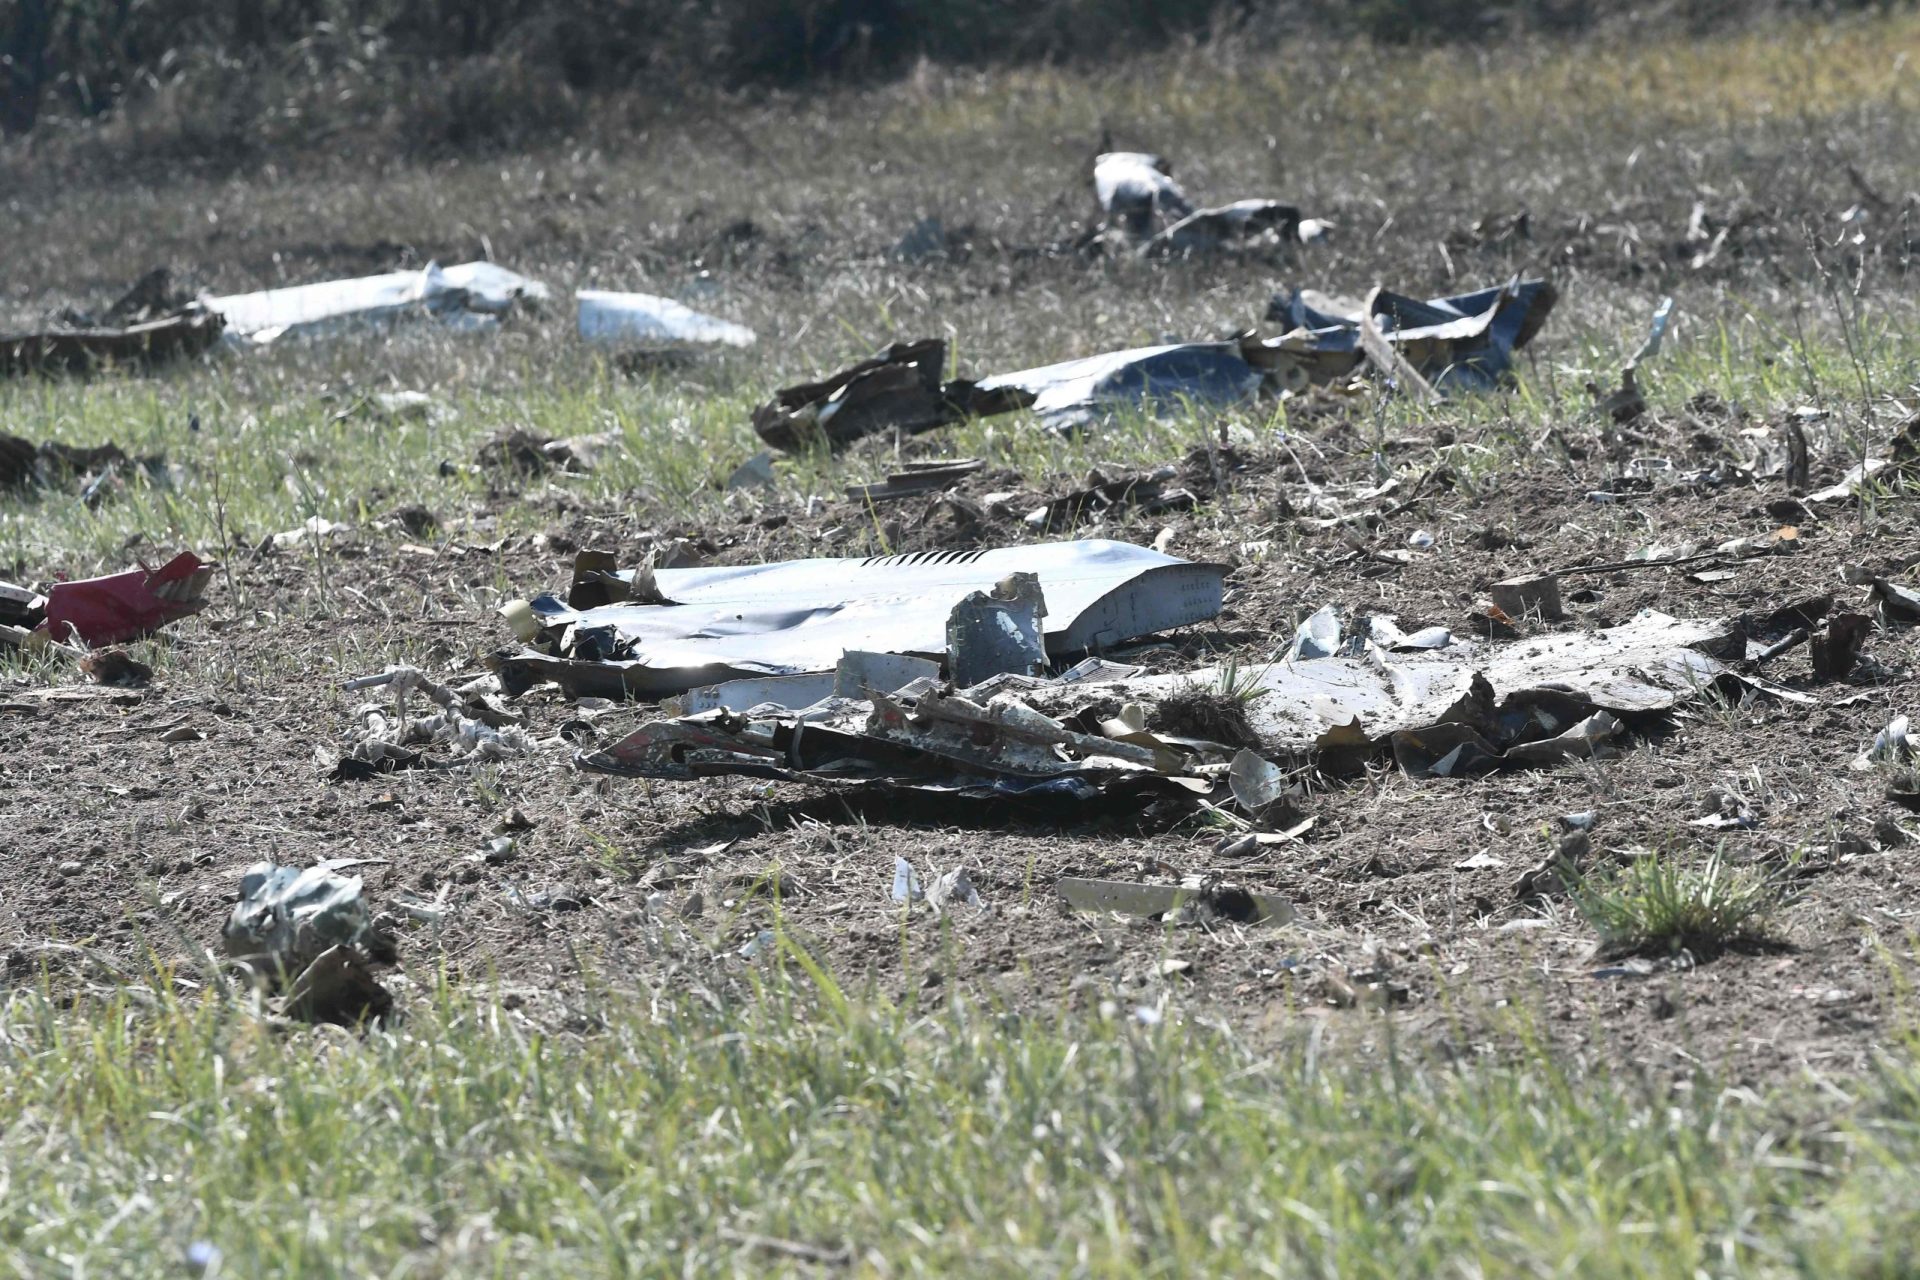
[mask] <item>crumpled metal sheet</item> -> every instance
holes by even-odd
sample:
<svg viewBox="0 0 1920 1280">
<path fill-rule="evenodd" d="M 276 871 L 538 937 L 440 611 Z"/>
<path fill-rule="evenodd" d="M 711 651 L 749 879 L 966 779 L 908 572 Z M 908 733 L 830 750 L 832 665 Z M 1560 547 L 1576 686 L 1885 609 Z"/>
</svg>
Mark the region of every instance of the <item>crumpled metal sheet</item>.
<svg viewBox="0 0 1920 1280">
<path fill-rule="evenodd" d="M 644 725 L 604 750 L 582 752 L 575 761 L 584 768 L 628 775 L 681 780 L 734 774 L 842 788 L 877 784 L 982 798 L 1087 801 L 1107 795 L 1147 793 L 1183 795 L 1228 794 L 1232 748 L 1183 740 L 1145 745 L 1081 731 L 1034 711 L 1023 698 L 1038 681 L 1006 676 L 951 694 L 929 680 L 867 700 L 834 698 L 799 711 L 764 707 L 743 715 L 718 710 Z"/>
<path fill-rule="evenodd" d="M 116 644 L 145 636 L 167 624 L 203 611 L 215 566 L 184 551 L 159 569 L 150 570 L 144 567 L 101 577 L 54 584 L 47 592 L 44 626 L 53 639 L 64 642 L 76 639 L 92 647 Z"/>
<path fill-rule="evenodd" d="M 1557 300 L 1557 289 L 1545 280 L 1514 280 L 1499 286 L 1423 302 L 1381 289 L 1373 294 L 1371 318 L 1386 342 L 1437 390 L 1482 390 L 1501 386 L 1509 376 L 1513 353 L 1525 347 L 1540 330 Z M 1273 357 L 1290 356 L 1308 361 L 1310 381 L 1324 381 L 1350 374 L 1364 359 L 1361 307 L 1345 307 L 1297 289 L 1285 297 L 1275 296 L 1267 318 L 1292 325 L 1288 332 L 1257 344 Z M 1249 349 L 1248 358 L 1258 366 L 1262 356 Z"/>
<path fill-rule="evenodd" d="M 228 953 L 243 958 L 264 960 L 290 975 L 297 974 L 327 950 L 337 945 L 364 946 L 372 924 L 363 899 L 361 878 L 341 876 L 328 863 L 302 869 L 263 861 L 250 866 L 242 876 L 239 901 L 222 933 Z"/>
<path fill-rule="evenodd" d="M 313 336 L 382 324 L 421 314 L 468 326 L 487 326 L 519 302 L 543 303 L 551 294 L 545 285 L 488 262 L 472 262 L 443 268 L 431 263 L 423 269 L 208 298 L 204 305 L 224 318 L 227 333 L 255 344 L 267 344 L 285 335 Z"/>
<path fill-rule="evenodd" d="M 753 415 L 754 430 L 771 447 L 794 452 L 821 441 L 834 448 L 885 429 L 916 433 L 959 421 L 969 413 L 996 412 L 1002 408 L 964 404 L 970 384 L 942 384 L 948 346 L 942 338 L 891 344 L 876 355 L 819 380 L 779 389 L 772 400 L 756 408 Z"/>
<path fill-rule="evenodd" d="M 501 674 L 512 684 L 555 678 L 576 693 L 631 693 L 658 696 L 743 677 L 833 671 L 848 650 L 940 657 L 947 653 L 947 624 L 954 606 L 973 592 L 988 592 L 1014 572 L 1035 574 L 1045 601 L 1044 640 L 1049 655 L 1082 652 L 1213 618 L 1221 610 L 1225 569 L 1114 541 L 1084 540 L 980 551 L 927 552 L 861 559 L 817 559 L 748 566 L 650 570 L 652 590 L 670 604 L 611 603 L 580 610 L 547 596 L 532 602 L 536 620 L 559 637 L 556 653 L 522 652 L 501 660 Z M 630 570 L 612 577 L 631 589 L 637 576 Z"/>
<path fill-rule="evenodd" d="M 1645 717 L 1669 711 L 1723 681 L 1741 681 L 1718 658 L 1739 656 L 1745 640 L 1733 622 L 1678 619 L 1646 610 L 1624 625 L 1596 631 L 1559 633 L 1496 646 L 1458 642 L 1442 650 L 1390 653 L 1368 644 L 1363 656 L 1279 660 L 1262 670 L 1238 672 L 1251 725 L 1270 751 L 1300 754 L 1366 752 L 1389 745 L 1409 772 L 1431 771 L 1421 760 L 1439 761 L 1459 747 L 1470 758 L 1534 763 L 1581 753 L 1604 723 L 1564 741 L 1563 750 L 1517 749 L 1562 737 L 1599 712 L 1617 718 Z M 1216 668 L 1186 674 L 1143 677 L 1105 685 L 1093 681 L 1035 695 L 1035 709 L 1058 716 L 1107 695 L 1151 702 L 1195 687 L 1214 688 L 1224 677 Z M 1470 728 L 1479 738 L 1476 744 L 1438 726 Z M 1767 688 L 1775 696 L 1805 697 Z"/>
<path fill-rule="evenodd" d="M 1175 344 L 1113 352 L 985 378 L 975 384 L 978 392 L 989 397 L 1014 392 L 1027 399 L 1029 407 L 1051 427 L 1075 427 L 1114 413 L 1133 411 L 1144 413 L 1192 405 L 1215 406 L 1249 400 L 1260 388 L 1263 376 L 1245 360 L 1238 342 Z"/>
<path fill-rule="evenodd" d="M 752 346 L 758 339 L 751 328 L 694 310 L 674 300 L 647 294 L 580 290 L 576 294 L 578 308 L 577 325 L 581 339 L 595 344 L 675 343 L 716 344 L 743 347 Z"/>
</svg>

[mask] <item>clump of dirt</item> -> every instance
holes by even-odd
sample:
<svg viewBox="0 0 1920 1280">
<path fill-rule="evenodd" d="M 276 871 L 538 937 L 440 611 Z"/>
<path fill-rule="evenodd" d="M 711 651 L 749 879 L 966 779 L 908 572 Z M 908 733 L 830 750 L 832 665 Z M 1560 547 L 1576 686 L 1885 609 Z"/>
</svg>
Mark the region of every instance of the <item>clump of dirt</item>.
<svg viewBox="0 0 1920 1280">
<path fill-rule="evenodd" d="M 1154 720 L 1154 728 L 1160 732 L 1209 740 L 1230 746 L 1259 749 L 1261 741 L 1250 720 L 1247 697 L 1236 690 L 1192 682 L 1159 703 Z"/>
</svg>

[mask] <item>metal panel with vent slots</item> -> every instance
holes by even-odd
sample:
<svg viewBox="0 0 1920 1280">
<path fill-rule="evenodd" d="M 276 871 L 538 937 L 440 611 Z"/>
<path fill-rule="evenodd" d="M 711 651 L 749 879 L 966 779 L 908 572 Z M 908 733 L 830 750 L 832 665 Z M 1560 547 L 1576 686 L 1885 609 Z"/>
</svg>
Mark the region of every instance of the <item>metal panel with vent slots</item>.
<svg viewBox="0 0 1920 1280">
<path fill-rule="evenodd" d="M 1037 574 L 1046 603 L 1044 630 L 1048 653 L 1055 656 L 1102 649 L 1128 639 L 1214 618 L 1222 606 L 1224 569 L 1113 541 L 1086 540 L 991 550 L 926 552 L 861 559 L 816 559 L 747 566 L 654 571 L 654 585 L 667 604 L 614 604 L 576 611 L 549 597 L 533 603 L 541 625 L 564 633 L 559 657 L 527 653 L 508 661 L 526 677 L 556 678 L 582 692 L 620 687 L 631 693 L 658 696 L 728 679 L 832 671 L 845 651 L 858 650 L 939 658 L 945 654 L 947 618 L 956 603 L 1019 570 Z"/>
</svg>

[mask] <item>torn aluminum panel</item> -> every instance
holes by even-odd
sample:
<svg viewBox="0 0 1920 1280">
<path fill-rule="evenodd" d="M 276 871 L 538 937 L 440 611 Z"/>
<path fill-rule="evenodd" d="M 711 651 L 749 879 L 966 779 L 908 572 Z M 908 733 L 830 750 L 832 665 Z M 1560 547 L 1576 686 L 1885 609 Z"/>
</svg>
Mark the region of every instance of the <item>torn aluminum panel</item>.
<svg viewBox="0 0 1920 1280">
<path fill-rule="evenodd" d="M 753 346 L 758 337 L 750 328 L 694 310 L 674 300 L 647 294 L 581 290 L 577 292 L 579 333 L 583 341 L 603 345 L 662 344 L 678 343 L 715 344 L 743 347 Z"/>
<path fill-rule="evenodd" d="M 999 674 L 1042 675 L 1045 671 L 1047 656 L 1042 632 L 1047 609 L 1037 577 L 1029 572 L 1014 572 L 988 592 L 974 591 L 954 605 L 947 622 L 947 656 L 954 683 L 970 687 Z"/>
<path fill-rule="evenodd" d="M 444 268 L 432 263 L 420 271 L 404 271 L 205 299 L 205 306 L 223 317 L 228 333 L 255 344 L 267 344 L 287 335 L 318 336 L 421 316 L 432 316 L 466 325 L 486 325 L 521 302 L 539 304 L 551 295 L 545 285 L 488 262 L 473 262 Z"/>
<path fill-rule="evenodd" d="M 1365 359 L 1362 321 L 1370 319 L 1386 343 L 1437 391 L 1490 389 L 1508 381 L 1512 354 L 1526 346 L 1539 331 L 1557 300 L 1557 289 L 1545 280 L 1516 281 L 1466 294 L 1420 302 L 1382 289 L 1374 291 L 1368 307 L 1349 307 L 1300 290 L 1273 300 L 1267 318 L 1292 325 L 1288 333 L 1247 346 L 1247 358 L 1262 369 L 1284 366 L 1289 359 L 1298 362 L 1301 382 L 1332 382 L 1352 374 Z"/>
<path fill-rule="evenodd" d="M 82 374 L 109 367 L 136 368 L 196 356 L 210 349 L 223 334 L 223 320 L 218 314 L 195 307 L 176 314 L 122 327 L 55 329 L 37 333 L 0 335 L 0 377 L 36 372 Z"/>
<path fill-rule="evenodd" d="M 576 609 L 547 596 L 533 603 L 534 614 L 554 643 L 550 653 L 524 652 L 500 659 L 500 672 L 514 686 L 555 678 L 575 694 L 635 694 L 656 697 L 734 678 L 833 671 L 848 650 L 939 657 L 947 654 L 947 622 L 954 605 L 1018 572 L 1035 574 L 1046 604 L 1045 647 L 1050 656 L 1082 652 L 1213 618 L 1222 607 L 1224 570 L 1119 542 L 1087 540 L 981 551 L 914 553 L 865 559 L 816 559 L 754 566 L 651 570 L 652 590 L 664 604 L 618 602 Z M 592 587 L 634 589 L 637 574 L 593 574 Z"/>
<path fill-rule="evenodd" d="M 1250 399 L 1261 386 L 1262 376 L 1243 356 L 1239 342 L 1177 344 L 1114 352 L 986 378 L 974 385 L 984 398 L 1017 394 L 1052 428 L 1072 428 L 1121 411 L 1151 412 L 1197 405 L 1223 405 Z"/>
</svg>

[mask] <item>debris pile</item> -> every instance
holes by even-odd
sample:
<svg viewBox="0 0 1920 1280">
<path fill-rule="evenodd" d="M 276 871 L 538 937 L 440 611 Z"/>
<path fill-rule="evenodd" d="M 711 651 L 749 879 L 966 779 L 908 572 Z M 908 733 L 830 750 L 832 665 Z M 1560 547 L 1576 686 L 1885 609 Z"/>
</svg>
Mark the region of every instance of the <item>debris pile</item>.
<svg viewBox="0 0 1920 1280">
<path fill-rule="evenodd" d="M 645 725 L 606 749 L 584 752 L 576 758 L 583 767 L 614 773 L 680 780 L 731 774 L 804 782 L 837 790 L 878 787 L 974 798 L 1083 801 L 1142 793 L 1227 801 L 1234 795 L 1230 777 L 1238 751 L 1227 745 L 1148 732 L 1129 717 L 1087 727 L 1036 711 L 1033 694 L 1051 683 L 1033 676 L 1002 674 L 951 692 L 935 679 L 921 678 L 890 694 L 869 689 L 863 699 L 835 696 L 798 710 L 767 704 L 742 713 L 721 709 Z"/>
<path fill-rule="evenodd" d="M 1157 413 L 1184 407 L 1218 406 L 1349 383 L 1368 364 L 1402 392 L 1424 396 L 1502 386 L 1510 379 L 1512 357 L 1538 334 L 1558 297 L 1551 283 L 1517 280 L 1473 293 L 1421 302 L 1379 289 L 1358 306 L 1298 292 L 1273 302 L 1267 315 L 1292 327 L 1270 339 L 1252 331 L 1224 341 L 1179 343 L 1112 352 L 978 379 L 943 379 L 948 347 L 941 338 L 897 343 L 824 379 L 783 388 L 753 413 L 754 430 L 769 447 L 791 452 L 822 444 L 837 449 L 857 439 L 887 431 L 913 435 L 976 417 L 1030 409 L 1053 429 L 1077 429 L 1119 413 Z"/>
<path fill-rule="evenodd" d="M 355 711 L 358 724 L 344 753 L 316 747 L 315 762 L 330 781 L 359 780 L 404 769 L 452 766 L 516 758 L 533 751 L 534 742 L 521 726 L 525 717 L 507 707 L 498 696 L 498 683 L 487 675 L 456 689 L 438 684 L 413 667 L 393 666 L 381 674 L 345 682 L 349 691 L 384 687 L 394 696 L 393 714 L 380 704 L 366 704 Z M 411 716 L 408 695 L 418 693 L 439 710 Z M 450 753 L 443 759 L 429 759 L 416 747 L 445 746 Z"/>
<path fill-rule="evenodd" d="M 1423 634 L 1424 647 L 1384 648 L 1364 634 L 1342 635 L 1336 613 L 1324 609 L 1301 627 L 1291 654 L 1256 672 L 1206 669 L 1178 675 L 1077 673 L 1052 681 L 1033 674 L 1031 626 L 1038 623 L 1037 596 L 1017 580 L 994 599 L 1007 613 L 1000 646 L 958 647 L 951 684 L 924 675 L 889 692 L 869 687 L 852 697 L 845 677 L 815 702 L 773 698 L 742 709 L 722 706 L 645 725 L 608 749 L 581 753 L 583 767 L 673 780 L 735 773 L 836 788 L 883 786 L 963 795 L 1084 800 L 1146 791 L 1216 804 L 1230 796 L 1249 812 L 1264 809 L 1286 795 L 1285 774 L 1261 756 L 1313 762 L 1328 772 L 1345 772 L 1384 752 L 1412 777 L 1453 777 L 1504 766 L 1540 766 L 1602 754 L 1633 724 L 1661 716 L 1707 689 L 1757 690 L 1803 702 L 1809 699 L 1735 674 L 1716 657 L 1741 654 L 1746 638 L 1730 624 L 1680 620 L 1648 611 L 1624 626 L 1494 647 Z M 1258 745 L 1258 753 L 1167 729 L 1172 704 L 1209 692 L 1237 708 Z M 967 669 L 977 654 L 993 675 Z"/>
</svg>

